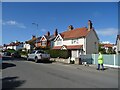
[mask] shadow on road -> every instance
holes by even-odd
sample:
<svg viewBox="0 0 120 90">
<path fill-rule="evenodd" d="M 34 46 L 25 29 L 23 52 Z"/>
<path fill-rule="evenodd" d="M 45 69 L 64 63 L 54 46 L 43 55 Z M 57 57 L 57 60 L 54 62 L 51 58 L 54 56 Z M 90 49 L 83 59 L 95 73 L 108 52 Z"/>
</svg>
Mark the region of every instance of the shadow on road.
<svg viewBox="0 0 120 90">
<path fill-rule="evenodd" d="M 2 60 L 11 60 L 14 59 L 10 56 L 2 56 Z"/>
<path fill-rule="evenodd" d="M 2 65 L 2 69 L 5 69 L 9 67 L 15 67 L 16 65 L 12 63 L 3 62 Z"/>
<path fill-rule="evenodd" d="M 15 80 L 19 78 L 18 77 L 6 77 L 2 79 L 2 90 L 15 90 L 15 88 L 20 86 L 25 83 L 25 80 Z"/>
<path fill-rule="evenodd" d="M 50 64 L 51 64 L 56 61 L 43 60 L 39 60 L 37 63 Z M 35 60 L 29 59 L 29 61 L 35 62 Z"/>
<path fill-rule="evenodd" d="M 44 61 L 38 61 L 38 63 L 50 64 L 51 64 L 55 61 L 46 61 L 42 60 Z"/>
<path fill-rule="evenodd" d="M 107 70 L 110 68 L 105 67 L 104 69 L 100 69 L 100 70 L 104 70 L 102 71 Z M 98 70 L 97 68 L 96 70 Z"/>
</svg>

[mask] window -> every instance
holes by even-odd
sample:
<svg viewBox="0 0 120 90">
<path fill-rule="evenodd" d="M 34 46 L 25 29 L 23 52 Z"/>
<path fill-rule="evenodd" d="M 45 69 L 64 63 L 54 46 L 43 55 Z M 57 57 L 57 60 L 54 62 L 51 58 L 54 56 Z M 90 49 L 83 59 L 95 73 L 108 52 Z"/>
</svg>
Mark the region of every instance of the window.
<svg viewBox="0 0 120 90">
<path fill-rule="evenodd" d="M 59 38 L 57 41 L 57 45 L 61 45 L 62 43 L 62 39 Z"/>
<path fill-rule="evenodd" d="M 42 46 L 46 46 L 46 41 L 42 41 Z"/>
<path fill-rule="evenodd" d="M 46 52 L 42 51 L 38 51 L 37 54 L 42 53 L 44 54 Z"/>
<path fill-rule="evenodd" d="M 78 44 L 78 39 L 72 39 L 72 42 L 70 43 L 74 44 Z"/>
</svg>

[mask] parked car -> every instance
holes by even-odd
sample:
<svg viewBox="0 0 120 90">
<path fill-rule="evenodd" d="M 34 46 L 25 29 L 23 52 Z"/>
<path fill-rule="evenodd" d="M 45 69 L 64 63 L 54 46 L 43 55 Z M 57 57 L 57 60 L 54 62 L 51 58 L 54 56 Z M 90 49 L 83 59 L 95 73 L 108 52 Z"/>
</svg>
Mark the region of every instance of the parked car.
<svg viewBox="0 0 120 90">
<path fill-rule="evenodd" d="M 9 52 L 4 52 L 3 56 L 11 56 L 11 53 Z"/>
<path fill-rule="evenodd" d="M 42 50 L 36 50 L 31 53 L 27 55 L 27 60 L 31 59 L 35 60 L 36 64 L 39 60 L 48 60 L 49 62 L 50 58 L 50 54 L 48 54 Z"/>
</svg>

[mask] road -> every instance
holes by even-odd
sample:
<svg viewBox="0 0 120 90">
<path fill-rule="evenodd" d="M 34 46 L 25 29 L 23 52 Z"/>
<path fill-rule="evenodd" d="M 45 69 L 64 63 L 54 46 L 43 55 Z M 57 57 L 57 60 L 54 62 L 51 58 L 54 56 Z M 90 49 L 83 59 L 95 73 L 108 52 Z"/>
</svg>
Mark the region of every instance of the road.
<svg viewBox="0 0 120 90">
<path fill-rule="evenodd" d="M 118 88 L 118 70 L 109 68 L 103 71 L 99 71 L 93 66 L 72 65 L 57 63 L 34 63 L 33 61 L 17 60 L 5 60 L 4 62 L 3 60 L 2 70 L 3 68 L 2 75 L 3 88 Z"/>
</svg>

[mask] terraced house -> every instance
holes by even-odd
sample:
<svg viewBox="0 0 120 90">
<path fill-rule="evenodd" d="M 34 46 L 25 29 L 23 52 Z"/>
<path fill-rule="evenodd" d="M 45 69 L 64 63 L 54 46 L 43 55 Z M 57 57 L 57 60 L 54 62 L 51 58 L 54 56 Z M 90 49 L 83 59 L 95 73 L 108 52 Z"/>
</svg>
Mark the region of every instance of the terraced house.
<svg viewBox="0 0 120 90">
<path fill-rule="evenodd" d="M 71 55 L 70 55 L 73 60 L 75 60 L 75 58 L 79 57 L 80 54 L 89 54 L 98 53 L 98 47 L 99 39 L 96 33 L 96 32 L 92 26 L 92 23 L 90 19 L 88 22 L 88 28 L 86 27 L 78 28 L 74 28 L 71 24 L 68 28 L 68 30 L 57 35 L 55 39 L 54 40 L 54 45 L 53 49 L 54 49 L 68 50 L 69 51 Z"/>
<path fill-rule="evenodd" d="M 46 34 L 47 35 L 43 35 L 38 41 L 37 39 L 37 43 L 35 45 L 36 47 L 45 48 L 49 47 L 52 48 L 54 44 L 54 40 L 55 38 L 58 34 L 58 32 L 56 28 L 54 34 L 50 35 L 50 34 L 49 30 Z"/>
</svg>

